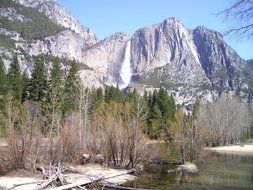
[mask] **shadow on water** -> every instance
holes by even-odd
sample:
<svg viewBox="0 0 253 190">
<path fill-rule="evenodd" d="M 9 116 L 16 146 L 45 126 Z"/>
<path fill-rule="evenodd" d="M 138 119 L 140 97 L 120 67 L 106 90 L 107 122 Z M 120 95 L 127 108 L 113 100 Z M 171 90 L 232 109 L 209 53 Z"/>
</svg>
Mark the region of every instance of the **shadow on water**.
<svg viewBox="0 0 253 190">
<path fill-rule="evenodd" d="M 176 166 L 166 165 L 153 165 L 148 172 L 141 175 L 138 180 L 135 181 L 128 184 L 128 186 L 143 188 L 167 190 L 179 190 L 177 189 L 186 190 L 239 190 L 253 190 L 253 156 L 233 155 L 228 155 L 210 154 L 204 158 L 198 165 L 200 172 L 196 175 L 182 175 L 174 173 L 169 173 L 166 171 L 176 169 Z"/>
</svg>

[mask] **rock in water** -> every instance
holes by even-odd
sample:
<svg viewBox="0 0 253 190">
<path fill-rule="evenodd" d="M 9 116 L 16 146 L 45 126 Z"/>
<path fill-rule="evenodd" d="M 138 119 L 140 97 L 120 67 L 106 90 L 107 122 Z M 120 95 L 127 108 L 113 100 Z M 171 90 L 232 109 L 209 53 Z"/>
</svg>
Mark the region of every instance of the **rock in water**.
<svg viewBox="0 0 253 190">
<path fill-rule="evenodd" d="M 186 162 L 185 164 L 181 165 L 179 165 L 178 169 L 177 167 L 177 172 L 181 172 L 183 174 L 194 174 L 198 173 L 199 170 L 198 169 L 196 165 L 192 163 Z"/>
</svg>

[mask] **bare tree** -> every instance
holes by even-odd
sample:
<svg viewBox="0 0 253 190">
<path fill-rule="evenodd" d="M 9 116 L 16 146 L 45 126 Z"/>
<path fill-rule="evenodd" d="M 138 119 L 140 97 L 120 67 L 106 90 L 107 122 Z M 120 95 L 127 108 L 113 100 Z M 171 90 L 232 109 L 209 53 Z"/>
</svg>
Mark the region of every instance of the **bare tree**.
<svg viewBox="0 0 253 190">
<path fill-rule="evenodd" d="M 231 143 L 241 142 L 242 138 L 243 131 L 248 131 L 249 125 L 250 120 L 248 116 L 248 106 L 237 98 L 223 93 L 222 97 L 215 102 L 200 106 L 200 109 L 198 115 L 198 119 L 201 124 L 208 127 L 209 134 L 208 144 L 212 146 L 224 145 L 233 144 Z"/>
<path fill-rule="evenodd" d="M 29 134 L 29 146 L 30 148 L 32 141 L 33 136 L 34 138 L 36 128 L 38 127 L 38 128 L 42 126 L 45 119 L 42 114 L 42 112 L 41 103 L 37 102 L 34 102 L 28 101 L 23 103 L 23 106 L 26 113 L 25 116 L 27 117 L 25 118 L 27 125 L 28 129 L 27 133 Z"/>
<path fill-rule="evenodd" d="M 184 163 L 187 162 L 195 162 L 201 157 L 202 149 L 205 144 L 205 143 L 207 136 L 207 127 L 201 123 L 198 119 L 196 119 L 192 116 L 186 116 L 183 110 L 181 109 L 180 109 L 176 112 L 174 120 L 171 123 L 170 133 L 177 148 L 182 162 Z"/>
<path fill-rule="evenodd" d="M 91 154 L 101 154 L 104 158 L 106 164 L 115 166 L 120 167 L 135 167 L 142 163 L 147 162 L 153 159 L 161 157 L 161 151 L 158 147 L 154 148 L 148 146 L 147 141 L 147 137 L 143 133 L 141 129 L 143 122 L 142 118 L 145 114 L 141 107 L 141 104 L 136 103 L 136 110 L 131 106 L 127 104 L 123 105 L 120 105 L 114 102 L 110 102 L 112 103 L 107 103 L 93 122 L 93 126 L 89 134 L 89 140 L 87 148 Z"/>
<path fill-rule="evenodd" d="M 9 129 L 13 129 L 14 128 L 14 124 L 17 120 L 19 115 L 19 110 L 20 112 L 18 105 L 19 107 L 19 102 L 16 101 L 12 92 L 9 92 L 6 96 L 4 102 L 5 100 L 5 110 L 6 114 L 7 126 Z"/>
<path fill-rule="evenodd" d="M 249 37 L 253 35 L 253 1 L 251 0 L 236 0 L 230 7 L 226 9 L 219 13 L 225 15 L 227 21 L 228 20 L 236 21 L 235 25 L 237 25 L 231 29 L 227 32 L 227 34 L 231 34 L 235 37 Z"/>
<path fill-rule="evenodd" d="M 138 95 L 136 100 L 135 111 L 134 118 L 136 122 L 136 126 L 140 128 L 145 124 L 147 115 L 147 107 L 143 98 L 139 95 Z"/>
<path fill-rule="evenodd" d="M 83 136 L 84 130 L 88 130 L 88 124 L 90 116 L 90 110 L 92 106 L 91 91 L 90 89 L 85 87 L 80 80 L 78 87 L 78 91 L 79 93 L 77 97 L 76 98 L 77 103 L 78 107 L 79 119 L 78 117 L 79 123 L 79 139 L 80 143 L 83 142 Z"/>
</svg>

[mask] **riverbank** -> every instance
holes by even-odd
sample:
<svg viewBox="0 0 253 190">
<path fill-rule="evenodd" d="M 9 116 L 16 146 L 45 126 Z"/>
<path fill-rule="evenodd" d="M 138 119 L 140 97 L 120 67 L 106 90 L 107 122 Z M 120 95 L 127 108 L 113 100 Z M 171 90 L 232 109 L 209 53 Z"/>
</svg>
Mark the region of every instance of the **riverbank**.
<svg viewBox="0 0 253 190">
<path fill-rule="evenodd" d="M 121 185 L 127 182 L 135 180 L 137 177 L 133 175 L 129 174 L 126 174 L 128 170 L 122 169 L 115 169 L 104 167 L 100 165 L 96 164 L 86 164 L 88 165 L 73 166 L 69 166 L 67 170 L 63 173 L 63 177 L 66 179 L 68 183 L 77 183 L 81 181 L 92 181 L 103 178 L 108 178 L 108 179 L 101 181 L 104 183 L 108 183 L 116 185 Z M 27 175 L 25 176 L 20 172 L 16 173 L 14 173 L 4 176 L 0 177 L 0 187 L 2 186 L 8 189 L 21 190 L 32 190 L 36 189 L 38 183 L 42 181 L 40 178 Z"/>
<path fill-rule="evenodd" d="M 235 154 L 242 155 L 240 154 L 245 155 L 253 155 L 253 144 L 249 144 L 247 145 L 237 145 L 225 146 L 210 148 L 206 148 L 206 150 L 208 150 L 219 153 L 226 154 Z"/>
</svg>

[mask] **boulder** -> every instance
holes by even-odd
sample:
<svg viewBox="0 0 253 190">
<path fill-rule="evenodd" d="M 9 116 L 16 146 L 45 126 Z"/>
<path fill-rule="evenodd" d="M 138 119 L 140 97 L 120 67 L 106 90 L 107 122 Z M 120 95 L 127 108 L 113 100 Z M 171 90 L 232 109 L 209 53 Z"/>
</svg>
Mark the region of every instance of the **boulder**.
<svg viewBox="0 0 253 190">
<path fill-rule="evenodd" d="M 198 173 L 199 170 L 198 169 L 196 165 L 192 163 L 186 162 L 185 164 L 179 165 L 178 169 L 177 167 L 177 172 L 179 172 L 183 174 L 194 174 Z"/>
</svg>

